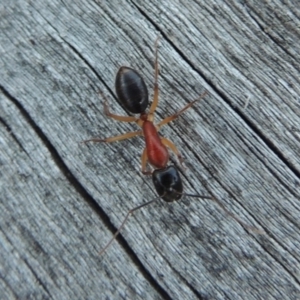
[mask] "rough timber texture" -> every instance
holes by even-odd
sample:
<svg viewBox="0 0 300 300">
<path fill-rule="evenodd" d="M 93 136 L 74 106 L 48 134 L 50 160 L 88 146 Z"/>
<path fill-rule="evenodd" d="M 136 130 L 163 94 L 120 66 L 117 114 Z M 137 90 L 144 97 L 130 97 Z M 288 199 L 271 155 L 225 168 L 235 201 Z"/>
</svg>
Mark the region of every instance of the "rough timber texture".
<svg viewBox="0 0 300 300">
<path fill-rule="evenodd" d="M 300 10 L 298 1 L 222 1 L 120 1 L 60 1 L 56 0 L 34 1 L 2 0 L 0 6 L 0 148 L 0 299 L 275 299 L 299 299 L 300 295 L 300 55 Z M 97 253 L 110 238 L 129 209 L 155 197 L 151 179 L 140 173 L 140 155 L 144 146 L 142 137 L 109 145 L 99 144 L 84 146 L 77 142 L 92 136 L 105 137 L 136 129 L 135 125 L 114 122 L 104 116 L 99 91 L 106 94 L 114 111 L 123 114 L 114 97 L 114 77 L 120 65 L 130 65 L 142 73 L 152 94 L 154 40 L 161 35 L 159 52 L 160 74 L 159 83 L 161 91 L 157 119 L 174 112 L 206 90 L 210 93 L 175 122 L 163 129 L 162 134 L 171 139 L 185 156 L 187 169 L 183 175 L 186 192 L 212 194 L 219 198 L 227 208 L 246 222 L 266 231 L 264 235 L 248 232 L 212 202 L 188 197 L 177 203 L 170 204 L 159 202 L 136 213 L 128 222 L 117 242 L 101 257 Z"/>
</svg>

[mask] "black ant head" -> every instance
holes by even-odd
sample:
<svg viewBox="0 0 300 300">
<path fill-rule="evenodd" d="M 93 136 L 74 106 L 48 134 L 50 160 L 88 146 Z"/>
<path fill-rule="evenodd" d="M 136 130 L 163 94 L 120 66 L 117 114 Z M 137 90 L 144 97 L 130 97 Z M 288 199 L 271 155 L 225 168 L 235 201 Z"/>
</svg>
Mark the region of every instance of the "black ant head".
<svg viewBox="0 0 300 300">
<path fill-rule="evenodd" d="M 163 200 L 167 202 L 171 202 L 179 200 L 182 196 L 183 191 L 183 187 L 181 179 L 178 171 L 176 167 L 174 166 L 170 166 L 163 169 L 158 169 L 153 171 L 152 175 L 152 179 L 154 184 L 154 186 L 158 194 Z"/>
</svg>

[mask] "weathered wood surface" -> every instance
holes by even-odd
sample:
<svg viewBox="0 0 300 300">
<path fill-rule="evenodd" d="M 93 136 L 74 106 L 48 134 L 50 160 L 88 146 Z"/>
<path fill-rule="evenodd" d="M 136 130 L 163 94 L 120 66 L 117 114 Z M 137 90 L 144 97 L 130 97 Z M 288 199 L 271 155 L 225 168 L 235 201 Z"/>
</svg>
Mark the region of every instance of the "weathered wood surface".
<svg viewBox="0 0 300 300">
<path fill-rule="evenodd" d="M 0 215 L 0 287 L 1 299 L 244 299 L 300 299 L 300 207 L 299 203 L 300 171 L 300 10 L 298 1 L 185 1 L 105 1 L 14 1 L 2 0 L 1 5 L 0 78 L 1 90 Z M 161 35 L 159 58 L 161 72 L 159 83 L 161 92 L 157 118 L 171 114 L 206 90 L 210 94 L 176 121 L 162 130 L 162 134 L 172 140 L 185 156 L 188 169 L 183 177 L 186 191 L 215 195 L 233 212 L 246 222 L 264 230 L 266 235 L 249 233 L 210 201 L 188 198 L 173 204 L 159 202 L 138 212 L 130 219 L 117 242 L 101 258 L 97 253 L 112 236 L 128 209 L 155 197 L 151 180 L 140 173 L 140 155 L 144 145 L 142 137 L 109 145 L 100 144 L 85 146 L 77 142 L 92 136 L 109 136 L 136 129 L 134 125 L 118 123 L 104 117 L 98 91 L 102 91 L 108 96 L 112 109 L 119 114 L 123 113 L 114 98 L 114 77 L 120 65 L 129 65 L 141 71 L 151 92 L 153 84 L 153 49 L 156 36 Z"/>
</svg>

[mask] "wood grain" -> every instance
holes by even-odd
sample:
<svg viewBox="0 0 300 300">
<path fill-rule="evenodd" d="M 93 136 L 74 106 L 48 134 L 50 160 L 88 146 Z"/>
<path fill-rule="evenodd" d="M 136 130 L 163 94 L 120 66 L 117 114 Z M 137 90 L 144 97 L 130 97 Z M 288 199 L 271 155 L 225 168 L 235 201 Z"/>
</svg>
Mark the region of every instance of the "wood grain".
<svg viewBox="0 0 300 300">
<path fill-rule="evenodd" d="M 1 299 L 267 299 L 300 299 L 300 158 L 300 8 L 296 1 L 117 1 L 4 1 L 0 5 L 0 90 L 0 148 L 0 289 Z M 181 202 L 169 204 L 160 201 L 135 213 L 128 222 L 120 237 L 102 257 L 96 254 L 111 237 L 129 209 L 156 197 L 151 180 L 140 173 L 140 157 L 144 144 L 142 137 L 111 144 L 81 145 L 80 141 L 94 136 L 107 137 L 137 129 L 134 125 L 119 123 L 105 117 L 99 91 L 106 95 L 114 113 L 125 114 L 115 100 L 114 81 L 118 68 L 123 65 L 131 66 L 142 73 L 152 96 L 153 92 L 153 60 L 154 42 L 157 36 L 161 36 L 159 51 L 160 77 L 160 101 L 157 113 L 157 120 L 173 113 L 206 90 L 210 94 L 172 124 L 163 128 L 161 134 L 171 139 L 184 156 L 187 170 L 182 172 L 186 192 L 217 196 L 227 208 L 247 223 L 264 230 L 265 234 L 249 233 L 211 201 L 185 197 Z"/>
</svg>

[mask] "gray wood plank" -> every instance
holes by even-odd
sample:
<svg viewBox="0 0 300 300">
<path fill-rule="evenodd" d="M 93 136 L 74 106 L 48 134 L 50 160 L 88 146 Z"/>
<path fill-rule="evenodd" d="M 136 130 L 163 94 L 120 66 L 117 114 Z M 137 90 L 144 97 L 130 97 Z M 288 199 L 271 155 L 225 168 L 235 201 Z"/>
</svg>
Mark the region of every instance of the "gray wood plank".
<svg viewBox="0 0 300 300">
<path fill-rule="evenodd" d="M 184 5 L 182 1 L 146 2 L 141 1 L 79 2 L 68 3 L 55 1 L 4 1 L 1 5 L 0 82 L 1 88 L 0 113 L 1 135 L 0 196 L 1 298 L 114 299 L 299 299 L 300 290 L 299 253 L 300 120 L 299 75 L 300 48 L 299 5 L 291 2 L 224 1 L 191 1 Z M 162 135 L 172 140 L 184 156 L 187 170 L 182 172 L 186 192 L 212 194 L 222 201 L 227 208 L 247 223 L 266 231 L 263 235 L 247 231 L 211 201 L 187 197 L 177 203 L 168 204 L 160 201 L 135 213 L 129 220 L 120 238 L 101 257 L 96 254 L 111 237 L 129 209 L 156 197 L 151 180 L 140 173 L 140 156 L 144 146 L 142 137 L 111 144 L 81 145 L 79 141 L 93 136 L 108 137 L 136 129 L 135 125 L 116 122 L 104 116 L 99 90 L 107 95 L 112 111 L 123 114 L 114 97 L 114 77 L 120 65 L 128 65 L 141 71 L 152 95 L 154 40 L 161 35 L 159 50 L 160 78 L 160 102 L 157 111 L 157 120 L 173 113 L 207 89 L 209 94 L 177 120 L 161 130 Z"/>
</svg>

